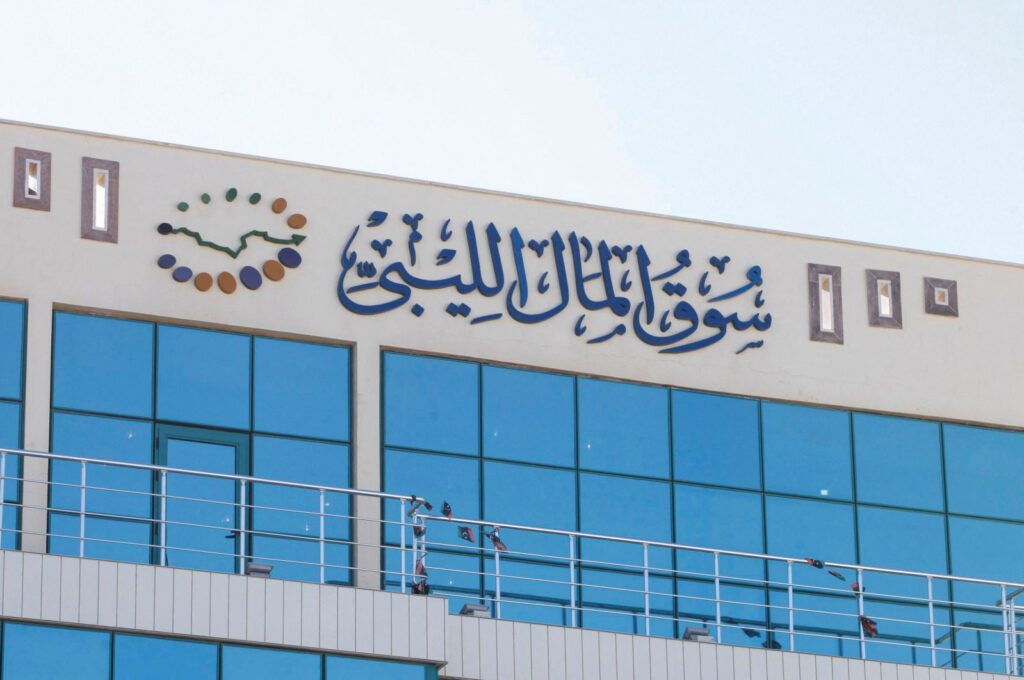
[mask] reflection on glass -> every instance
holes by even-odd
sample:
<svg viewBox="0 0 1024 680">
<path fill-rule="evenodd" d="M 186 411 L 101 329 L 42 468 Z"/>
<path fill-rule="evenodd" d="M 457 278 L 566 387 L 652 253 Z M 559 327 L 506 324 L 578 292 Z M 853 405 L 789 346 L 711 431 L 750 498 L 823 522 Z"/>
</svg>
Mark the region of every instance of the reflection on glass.
<svg viewBox="0 0 1024 680">
<path fill-rule="evenodd" d="M 762 404 L 765 480 L 766 490 L 809 496 L 848 500 L 852 498 L 849 413 L 844 411 L 768 402 Z"/>
<path fill-rule="evenodd" d="M 293 680 L 321 680 L 321 655 L 310 653 L 285 650 L 229 645 L 222 645 L 222 680 L 279 680 L 284 677 Z"/>
<path fill-rule="evenodd" d="M 142 678 L 149 680 L 217 680 L 217 644 L 200 642 L 144 636 L 117 634 L 114 638 L 114 667 L 113 680 L 135 680 Z"/>
<path fill-rule="evenodd" d="M 107 231 L 108 227 L 107 215 L 108 213 L 108 185 L 109 175 L 107 170 L 97 168 L 93 170 L 93 229 L 100 231 Z"/>
<path fill-rule="evenodd" d="M 25 303 L 0 300 L 0 328 L 5 329 L 0 335 L 0 398 L 20 400 L 22 395 L 22 372 L 25 343 L 24 335 L 25 309 Z"/>
<path fill-rule="evenodd" d="M 479 455 L 479 366 L 472 363 L 427 357 L 389 353 L 384 355 L 384 401 L 385 439 L 387 445 L 471 455 Z"/>
<path fill-rule="evenodd" d="M 167 507 L 166 518 L 167 562 L 169 566 L 226 572 L 232 572 L 236 566 L 235 555 L 238 551 L 236 506 L 236 483 L 232 480 L 169 472 L 167 476 Z M 234 446 L 168 438 L 166 466 L 227 474 L 235 474 L 236 450 Z"/>
<path fill-rule="evenodd" d="M 853 506 L 847 504 L 768 496 L 766 500 L 767 548 L 769 554 L 801 559 L 808 557 L 826 562 L 856 563 Z M 834 578 L 825 571 L 797 563 L 793 569 L 794 583 L 848 592 L 850 587 Z M 787 580 L 786 565 L 780 562 L 770 562 L 769 567 L 769 578 L 777 584 L 785 584 Z"/>
<path fill-rule="evenodd" d="M 1020 493 L 1019 480 L 1024 478 L 1024 433 L 948 424 L 943 426 L 946 461 L 946 471 L 949 512 L 989 516 L 997 518 L 1024 520 L 1024 494 Z"/>
<path fill-rule="evenodd" d="M 575 398 L 574 381 L 571 377 L 517 369 L 483 366 L 483 443 L 485 456 L 551 465 L 570 467 L 575 466 Z"/>
<path fill-rule="evenodd" d="M 5 679 L 16 678 L 20 680 L 50 680 L 56 678 L 74 678 L 78 680 L 108 680 L 110 671 L 110 633 L 98 631 L 5 622 L 3 626 L 3 646 L 2 675 Z"/>
<path fill-rule="evenodd" d="M 870 414 L 855 413 L 853 417 L 858 501 L 935 510 L 943 510 L 943 502 L 940 425 L 935 422 Z"/>
<path fill-rule="evenodd" d="M 26 159 L 25 164 L 25 198 L 36 199 L 41 198 L 41 161 L 34 159 Z"/>
<path fill-rule="evenodd" d="M 667 478 L 669 473 L 668 390 L 658 387 L 602 380 L 580 378 L 578 382 L 579 424 L 579 464 L 581 468 L 607 472 L 619 472 L 643 476 Z"/>
<path fill-rule="evenodd" d="M 504 522 L 572 531 L 576 528 L 576 498 L 575 475 L 568 471 L 488 461 L 484 466 L 484 517 L 493 522 Z M 501 538 L 511 551 L 538 555 L 567 557 L 568 553 L 568 541 L 567 537 L 533 532 L 521 532 L 509 529 L 501 531 Z"/>
<path fill-rule="evenodd" d="M 759 489 L 761 485 L 760 460 L 760 438 L 757 400 L 675 390 L 672 394 L 672 432 L 676 479 L 713 484 Z"/>
</svg>

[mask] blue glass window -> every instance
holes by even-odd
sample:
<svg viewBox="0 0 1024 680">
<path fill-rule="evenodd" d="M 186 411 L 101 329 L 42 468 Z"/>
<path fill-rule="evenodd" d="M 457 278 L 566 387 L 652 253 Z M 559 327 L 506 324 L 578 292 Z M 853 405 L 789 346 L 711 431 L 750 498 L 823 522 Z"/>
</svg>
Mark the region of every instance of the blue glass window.
<svg viewBox="0 0 1024 680">
<path fill-rule="evenodd" d="M 488 461 L 484 467 L 484 517 L 493 522 L 504 522 L 572 531 L 576 528 L 576 474 L 567 471 Z M 568 538 L 561 536 L 502 529 L 501 538 L 512 551 L 564 557 L 568 555 Z"/>
<path fill-rule="evenodd" d="M 384 377 L 385 439 L 387 445 L 473 455 L 479 455 L 479 367 L 475 364 L 460 361 L 389 353 L 384 355 Z"/>
<path fill-rule="evenodd" d="M 658 387 L 582 378 L 578 382 L 579 422 L 579 466 L 585 469 L 667 478 L 669 474 L 668 390 Z"/>
<path fill-rule="evenodd" d="M 3 627 L 3 648 L 2 675 L 5 680 L 52 680 L 56 678 L 74 678 L 78 680 L 109 680 L 110 666 L 110 633 L 97 631 L 46 626 L 5 623 Z"/>
<path fill-rule="evenodd" d="M 574 381 L 571 377 L 524 370 L 483 366 L 483 440 L 485 456 L 567 467 L 575 467 L 575 404 Z"/>
<path fill-rule="evenodd" d="M 86 491 L 86 517 L 84 550 L 87 557 L 138 562 L 150 562 L 152 496 L 152 474 L 147 471 L 95 464 L 86 466 L 86 484 L 93 488 Z M 143 421 L 55 412 L 52 423 L 53 450 L 70 455 L 138 464 L 153 463 L 153 433 L 151 424 Z M 50 512 L 50 551 L 55 554 L 78 555 L 81 528 L 79 524 L 81 465 L 73 462 L 56 460 L 51 463 L 51 508 L 73 511 L 74 515 Z"/>
<path fill-rule="evenodd" d="M 943 510 L 940 427 L 937 423 L 920 420 L 856 413 L 853 417 L 857 472 L 857 493 L 859 501 L 915 508 Z"/>
<path fill-rule="evenodd" d="M 551 625 L 567 626 L 571 624 L 571 613 L 568 607 L 570 601 L 569 570 L 566 562 L 559 564 L 542 564 L 514 559 L 503 556 L 500 561 L 501 591 L 501 618 Z M 485 590 L 489 599 L 495 598 L 494 560 L 488 557 L 485 561 Z"/>
<path fill-rule="evenodd" d="M 683 391 L 672 391 L 672 412 L 674 471 L 676 479 L 712 484 L 757 489 L 761 487 L 760 458 L 760 434 L 757 401 L 730 397 Z"/>
<path fill-rule="evenodd" d="M 136 680 L 141 677 L 150 680 L 218 680 L 218 652 L 216 644 L 145 636 L 118 634 L 114 638 L 114 680 Z"/>
<path fill-rule="evenodd" d="M 172 326 L 160 326 L 158 332 L 157 417 L 162 420 L 249 430 L 250 425 L 250 338 L 244 335 Z"/>
<path fill-rule="evenodd" d="M 849 412 L 770 402 L 764 402 L 762 407 L 765 479 L 765 490 L 809 496 L 833 498 L 847 500 L 852 498 L 851 488 L 852 478 L 851 465 Z"/>
<path fill-rule="evenodd" d="M 480 519 L 480 485 L 478 460 L 451 456 L 387 450 L 384 463 L 384 490 L 390 493 L 416 495 L 438 504 L 447 500 L 453 508 L 455 516 L 470 519 Z M 395 523 L 401 522 L 398 503 L 389 501 L 385 504 L 387 521 L 391 522 L 385 530 L 386 540 L 393 545 L 399 542 L 399 528 Z M 470 547 L 470 544 L 458 541 L 456 527 L 434 524 L 429 539 Z M 442 539 L 442 530 L 451 529 L 449 533 Z M 441 508 L 435 507 L 435 514 Z M 481 538 L 477 535 L 477 545 Z"/>
<path fill-rule="evenodd" d="M 20 481 L 22 464 L 21 457 L 7 455 L 4 473 L 4 491 L 3 495 L 4 507 L 2 527 L 3 531 L 0 541 L 0 549 L 15 549 L 18 544 L 17 530 L 20 524 L 20 508 L 16 506 L 20 499 Z M 9 448 L 21 448 L 21 405 L 0 401 L 0 447 Z"/>
<path fill-rule="evenodd" d="M 943 515 L 868 507 L 858 508 L 858 532 L 860 547 L 860 563 L 870 566 L 942 574 L 947 572 L 945 521 Z M 871 573 L 869 583 L 864 584 L 871 594 L 890 594 L 922 598 L 927 597 L 927 581 L 923 578 Z M 933 592 L 936 597 L 945 592 L 945 581 L 933 582 Z"/>
<path fill-rule="evenodd" d="M 254 429 L 263 432 L 346 441 L 349 437 L 349 352 L 347 348 L 263 338 L 254 338 Z"/>
<path fill-rule="evenodd" d="M 145 322 L 65 313 L 55 314 L 53 407 L 148 418 L 153 414 L 153 324 Z"/>
<path fill-rule="evenodd" d="M 671 542 L 671 489 L 668 483 L 617 477 L 609 475 L 581 473 L 579 481 L 580 489 L 580 528 L 582 532 L 653 541 Z M 580 556 L 587 561 L 600 561 L 639 567 L 643 565 L 642 546 L 594 539 L 582 541 Z M 666 549 L 650 548 L 649 565 L 665 568 L 670 567 L 670 556 Z"/>
<path fill-rule="evenodd" d="M 952 573 L 959 576 L 996 580 L 1019 582 L 1021 578 L 1020 555 L 1024 554 L 1024 525 L 1015 523 L 949 516 L 950 561 Z M 960 603 L 991 605 L 1000 599 L 998 587 L 963 583 L 953 583 L 955 600 Z"/>
<path fill-rule="evenodd" d="M 274 564 L 273 577 L 315 581 L 319 581 L 320 494 L 313 490 L 263 484 L 256 484 L 252 494 L 255 506 L 253 512 L 253 557 L 259 561 Z M 349 487 L 350 458 L 348 446 L 277 437 L 255 436 L 253 444 L 253 476 L 299 483 L 341 487 Z M 349 545 L 344 542 L 350 539 L 350 499 L 345 495 L 327 492 L 324 497 L 324 512 L 325 562 L 330 565 L 325 574 L 325 580 L 343 583 L 349 582 Z"/>
<path fill-rule="evenodd" d="M 768 496 L 766 500 L 767 539 L 767 550 L 770 554 L 800 559 L 808 557 L 826 562 L 856 563 L 856 553 L 853 506 L 846 504 Z M 793 570 L 794 583 L 829 588 L 843 588 L 841 584 L 824 570 L 801 564 L 795 564 Z M 782 562 L 770 562 L 769 567 L 769 576 L 772 581 L 785 583 L 787 579 L 786 568 Z"/>
<path fill-rule="evenodd" d="M 222 645 L 222 680 L 279 680 L 284 677 L 293 680 L 321 680 L 321 655 L 287 650 L 227 645 Z"/>
<path fill-rule="evenodd" d="M 1024 494 L 1020 493 L 1018 481 L 1024 477 L 1024 433 L 953 425 L 943 425 L 944 434 L 949 512 L 990 516 L 996 518 L 1024 520 Z"/>
<path fill-rule="evenodd" d="M 326 675 L 326 680 L 377 680 L 384 678 L 391 680 L 435 680 L 437 676 L 435 669 L 416 664 L 375 659 L 348 657 L 327 656 L 325 665 Z"/>
<path fill-rule="evenodd" d="M 5 329 L 0 336 L 0 398 L 18 400 L 22 398 L 25 313 L 25 303 L 9 301 L 0 301 L 0 328 Z"/>
<path fill-rule="evenodd" d="M 733 491 L 678 484 L 675 487 L 675 514 L 676 542 L 686 545 L 758 553 L 764 553 L 761 493 Z M 726 577 L 737 577 L 764 580 L 764 568 L 762 560 L 730 556 L 720 556 L 719 574 Z M 714 558 L 710 554 L 691 551 L 678 551 L 677 568 L 682 571 L 705 575 L 714 575 Z"/>
<path fill-rule="evenodd" d="M 644 612 L 643 575 L 638 572 L 623 572 L 601 569 L 585 569 L 581 570 L 582 625 L 587 628 L 641 635 L 645 634 L 646 624 Z M 674 635 L 672 618 L 673 612 L 672 579 L 652 576 L 649 580 L 651 615 L 650 626 L 651 636 L 670 637 Z"/>
</svg>

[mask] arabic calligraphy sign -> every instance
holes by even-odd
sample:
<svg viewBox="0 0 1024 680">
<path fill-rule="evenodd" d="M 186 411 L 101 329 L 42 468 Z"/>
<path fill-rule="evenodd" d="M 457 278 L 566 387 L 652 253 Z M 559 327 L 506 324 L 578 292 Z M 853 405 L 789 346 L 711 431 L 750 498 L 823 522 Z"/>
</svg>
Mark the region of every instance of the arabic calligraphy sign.
<svg viewBox="0 0 1024 680">
<path fill-rule="evenodd" d="M 444 311 L 455 319 L 467 319 L 470 324 L 488 323 L 507 317 L 521 324 L 534 324 L 553 319 L 565 311 L 573 297 L 584 311 L 571 320 L 574 334 L 590 344 L 604 343 L 631 330 L 639 340 L 663 353 L 676 354 L 698 350 L 721 342 L 730 330 L 765 332 L 771 327 L 772 314 L 760 312 L 765 303 L 761 266 L 753 265 L 744 271 L 729 267 L 731 257 L 712 255 L 702 267 L 686 248 L 678 250 L 671 261 L 658 265 L 644 245 L 595 242 L 572 231 L 566 236 L 556 230 L 543 240 L 526 239 L 515 226 L 508 231 L 506 239 L 492 222 L 480 233 L 471 220 L 458 230 L 447 218 L 436 227 L 439 246 L 430 264 L 423 259 L 427 256 L 422 213 L 406 214 L 387 225 L 388 213 L 375 210 L 365 224 L 354 227 L 343 249 L 337 292 L 342 306 L 359 315 L 377 315 L 407 306 L 417 318 L 427 311 L 415 298 L 418 291 L 447 290 L 452 296 Z M 752 297 L 755 312 L 745 317 L 727 309 L 742 296 Z M 735 353 L 763 346 L 763 338 L 744 342 Z"/>
</svg>

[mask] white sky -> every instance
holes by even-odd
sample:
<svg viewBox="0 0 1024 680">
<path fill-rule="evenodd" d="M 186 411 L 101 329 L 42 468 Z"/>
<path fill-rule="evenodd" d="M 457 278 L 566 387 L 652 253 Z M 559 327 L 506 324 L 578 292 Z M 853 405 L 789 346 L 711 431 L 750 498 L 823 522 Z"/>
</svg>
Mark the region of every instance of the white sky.
<svg viewBox="0 0 1024 680">
<path fill-rule="evenodd" d="M 0 0 L 0 117 L 528 194 L 1024 263 L 1024 0 L 743 0 L 474 2 L 124 1 Z"/>
</svg>

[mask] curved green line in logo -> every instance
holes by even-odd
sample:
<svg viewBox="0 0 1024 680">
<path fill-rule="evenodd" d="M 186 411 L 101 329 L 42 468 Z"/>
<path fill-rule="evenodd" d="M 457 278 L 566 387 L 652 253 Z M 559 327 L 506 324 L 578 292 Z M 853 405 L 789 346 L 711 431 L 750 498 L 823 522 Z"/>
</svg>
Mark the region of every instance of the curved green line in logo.
<svg viewBox="0 0 1024 680">
<path fill-rule="evenodd" d="M 183 234 L 194 239 L 199 246 L 210 248 L 226 254 L 233 258 L 237 258 L 240 253 L 247 248 L 247 242 L 250 237 L 258 237 L 269 243 L 289 245 L 299 245 L 306 239 L 304 235 L 295 234 L 288 238 L 280 238 L 271 236 L 267 231 L 257 230 L 250 231 L 241 236 L 239 246 L 235 249 L 204 239 L 200 233 L 184 227 L 173 228 L 167 233 L 174 234 Z"/>
</svg>

